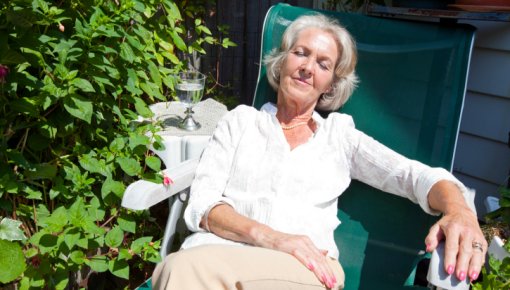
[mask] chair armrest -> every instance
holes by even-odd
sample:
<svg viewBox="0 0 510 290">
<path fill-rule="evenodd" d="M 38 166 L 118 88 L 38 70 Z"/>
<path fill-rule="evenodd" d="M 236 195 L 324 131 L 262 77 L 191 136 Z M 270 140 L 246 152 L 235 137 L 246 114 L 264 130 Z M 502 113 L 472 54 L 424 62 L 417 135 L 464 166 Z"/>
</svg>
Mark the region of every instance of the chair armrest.
<svg viewBox="0 0 510 290">
<path fill-rule="evenodd" d="M 124 193 L 122 201 L 122 206 L 129 209 L 138 210 L 144 210 L 184 190 L 190 186 L 193 180 L 198 163 L 198 159 L 192 159 L 183 162 L 180 164 L 170 169 L 166 169 L 162 172 L 172 179 L 174 183 L 169 186 L 143 180 L 136 181 L 127 187 Z"/>
<path fill-rule="evenodd" d="M 429 283 L 441 289 L 454 290 L 467 290 L 471 287 L 467 280 L 459 281 L 456 277 L 456 275 L 448 275 L 444 269 L 444 242 L 441 242 L 433 253 L 430 261 L 429 270 L 427 275 L 427 279 Z"/>
</svg>

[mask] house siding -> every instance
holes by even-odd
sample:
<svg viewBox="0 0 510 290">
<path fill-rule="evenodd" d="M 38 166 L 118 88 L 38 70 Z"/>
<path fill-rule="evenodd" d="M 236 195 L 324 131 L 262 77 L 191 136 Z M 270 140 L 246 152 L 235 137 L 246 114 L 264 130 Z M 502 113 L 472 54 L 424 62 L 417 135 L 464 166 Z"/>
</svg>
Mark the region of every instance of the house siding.
<svg viewBox="0 0 510 290">
<path fill-rule="evenodd" d="M 499 196 L 497 191 L 499 186 L 506 185 L 510 169 L 510 149 L 508 144 L 510 131 L 510 23 L 506 22 L 478 21 L 463 21 L 477 27 L 477 31 L 469 74 L 468 85 L 454 164 L 454 174 L 468 186 L 476 190 L 476 203 L 479 217 L 483 217 L 486 212 L 483 201 L 488 196 Z"/>
</svg>

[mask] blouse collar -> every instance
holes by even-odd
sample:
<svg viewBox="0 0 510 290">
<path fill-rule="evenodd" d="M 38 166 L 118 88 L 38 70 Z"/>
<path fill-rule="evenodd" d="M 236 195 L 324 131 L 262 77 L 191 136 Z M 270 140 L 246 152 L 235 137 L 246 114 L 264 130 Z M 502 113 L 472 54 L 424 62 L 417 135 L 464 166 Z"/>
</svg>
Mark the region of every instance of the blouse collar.
<svg viewBox="0 0 510 290">
<path fill-rule="evenodd" d="M 268 102 L 261 107 L 260 111 L 267 113 L 273 116 L 276 116 L 277 110 L 277 108 L 275 104 L 270 102 Z M 312 118 L 316 123 L 318 127 L 317 129 L 323 124 L 324 120 L 320 115 L 320 114 L 315 111 L 314 111 L 312 115 Z"/>
</svg>

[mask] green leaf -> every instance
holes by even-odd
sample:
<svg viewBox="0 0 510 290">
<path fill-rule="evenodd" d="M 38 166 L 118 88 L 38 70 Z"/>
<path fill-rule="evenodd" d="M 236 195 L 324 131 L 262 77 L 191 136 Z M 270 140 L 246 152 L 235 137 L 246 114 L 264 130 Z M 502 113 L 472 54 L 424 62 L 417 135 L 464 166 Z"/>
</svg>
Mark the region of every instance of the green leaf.
<svg viewBox="0 0 510 290">
<path fill-rule="evenodd" d="M 23 189 L 23 190 L 25 194 L 25 198 L 30 199 L 38 200 L 42 200 L 42 192 L 39 191 L 32 188 L 32 187 L 25 185 Z"/>
<path fill-rule="evenodd" d="M 113 153 L 117 153 L 122 151 L 121 150 L 125 147 L 125 143 L 124 138 L 120 137 L 119 137 L 113 140 L 110 145 L 109 148 Z"/>
<path fill-rule="evenodd" d="M 167 9 L 167 11 L 170 17 L 174 20 L 181 20 L 182 18 L 178 6 L 173 2 L 175 1 L 167 1 L 165 2 L 164 2 Z"/>
<path fill-rule="evenodd" d="M 143 117 L 150 117 L 154 114 L 152 112 L 147 105 L 141 98 L 136 97 L 134 98 L 135 102 L 135 108 L 138 114 L 142 116 Z"/>
<path fill-rule="evenodd" d="M 80 165 L 86 170 L 92 173 L 98 173 L 106 177 L 111 176 L 111 173 L 108 168 L 104 159 L 99 160 L 93 157 L 92 154 L 85 154 L 87 155 L 82 155 L 80 159 L 79 160 Z"/>
<path fill-rule="evenodd" d="M 120 51 L 120 53 L 121 58 L 132 64 L 135 60 L 135 54 L 132 49 L 130 45 L 126 42 L 124 42 L 120 44 L 121 53 Z"/>
<path fill-rule="evenodd" d="M 151 140 L 150 139 L 148 136 L 144 135 L 132 134 L 129 139 L 129 146 L 133 151 L 136 147 L 141 146 L 146 146 L 150 145 Z"/>
<path fill-rule="evenodd" d="M 222 42 L 222 46 L 225 48 L 232 47 L 236 47 L 237 45 L 237 44 L 233 42 L 228 38 L 224 38 Z"/>
<path fill-rule="evenodd" d="M 151 242 L 153 237 L 148 236 L 146 237 L 142 237 L 137 239 L 131 243 L 131 250 L 136 254 L 140 254 L 145 246 L 146 246 Z"/>
<path fill-rule="evenodd" d="M 171 37 L 172 37 L 173 42 L 180 51 L 186 52 L 187 50 L 186 44 L 184 43 L 183 39 L 179 36 L 175 30 L 173 30 L 169 32 Z"/>
<path fill-rule="evenodd" d="M 24 254 L 26 258 L 31 258 L 37 255 L 38 253 L 37 249 L 35 248 L 30 248 L 24 251 L 26 252 Z"/>
<path fill-rule="evenodd" d="M 121 215 L 117 220 L 118 223 L 121 229 L 127 232 L 134 233 L 136 232 L 136 222 L 132 216 L 125 214 L 121 214 Z"/>
<path fill-rule="evenodd" d="M 85 262 L 86 257 L 84 253 L 82 251 L 78 250 L 72 252 L 69 257 L 73 262 L 79 265 L 84 264 Z"/>
<path fill-rule="evenodd" d="M 129 267 L 128 262 L 124 260 L 114 259 L 109 262 L 109 269 L 111 273 L 118 277 L 126 279 L 129 279 Z"/>
<path fill-rule="evenodd" d="M 160 171 L 161 169 L 161 161 L 158 157 L 154 156 L 148 156 L 145 160 L 145 162 L 147 166 L 155 171 Z"/>
<path fill-rule="evenodd" d="M 0 282 L 5 284 L 10 282 L 14 280 L 18 277 L 24 272 L 26 267 L 25 258 L 22 251 L 21 246 L 17 243 L 9 241 L 4 240 L 0 240 L 0 248 L 2 252 L 0 256 Z"/>
<path fill-rule="evenodd" d="M 105 240 L 106 245 L 110 247 L 111 248 L 115 248 L 119 247 L 122 243 L 124 238 L 124 233 L 120 227 L 116 226 L 114 228 L 109 231 L 106 235 Z"/>
<path fill-rule="evenodd" d="M 110 178 L 107 178 L 103 184 L 101 190 L 102 197 L 104 201 L 106 199 L 109 193 L 114 193 L 116 197 L 122 198 L 123 194 L 125 190 L 125 186 L 122 182 L 116 181 Z"/>
<path fill-rule="evenodd" d="M 138 88 L 139 84 L 139 80 L 137 75 L 136 73 L 133 69 L 129 68 L 130 69 L 127 69 L 128 80 L 127 81 L 126 88 L 127 90 L 135 95 L 141 95 L 143 92 Z"/>
<path fill-rule="evenodd" d="M 134 176 L 140 173 L 142 168 L 141 167 L 139 163 L 135 159 L 127 157 L 121 157 L 116 159 L 117 162 L 120 166 L 123 171 L 130 176 Z"/>
<path fill-rule="evenodd" d="M 64 233 L 64 241 L 68 248 L 71 249 L 75 246 L 80 238 L 81 234 L 78 228 L 74 227 Z"/>
<path fill-rule="evenodd" d="M 130 253 L 128 249 L 122 248 L 118 250 L 120 251 L 119 252 L 118 259 L 121 260 L 130 260 L 132 258 L 132 254 Z"/>
<path fill-rule="evenodd" d="M 74 78 L 70 83 L 74 86 L 78 88 L 84 92 L 95 92 L 95 90 L 93 86 L 88 80 L 81 78 Z"/>
<path fill-rule="evenodd" d="M 73 225 L 77 227 L 82 227 L 84 224 L 87 217 L 87 211 L 86 211 L 84 202 L 82 198 L 77 198 L 75 202 L 73 203 L 69 209 L 68 213 L 69 217 L 69 222 Z"/>
<path fill-rule="evenodd" d="M 101 203 L 98 197 L 94 196 L 89 202 L 90 206 L 88 209 L 89 215 L 91 217 L 96 221 L 100 221 L 104 219 L 106 213 L 104 207 Z"/>
<path fill-rule="evenodd" d="M 20 228 L 22 224 L 22 222 L 8 218 L 3 218 L 0 223 L 0 239 L 3 240 L 13 241 L 18 240 L 25 240 L 26 238 L 25 234 L 24 233 Z"/>
<path fill-rule="evenodd" d="M 92 102 L 77 94 L 72 94 L 64 98 L 64 107 L 68 113 L 75 117 L 85 121 L 90 125 L 93 112 L 93 106 Z"/>
<path fill-rule="evenodd" d="M 85 232 L 90 234 L 97 235 L 103 235 L 105 232 L 105 230 L 94 223 L 93 219 L 92 217 L 88 217 L 85 221 L 82 227 Z"/>
<path fill-rule="evenodd" d="M 148 61 L 148 63 L 149 73 L 154 83 L 159 87 L 161 87 L 162 82 L 161 80 L 161 76 L 158 68 L 152 61 Z"/>
<path fill-rule="evenodd" d="M 57 290 L 65 290 L 67 287 L 69 283 L 69 270 L 65 267 L 61 265 L 60 265 L 56 267 L 56 271 L 54 275 L 52 276 L 54 285 L 54 289 Z"/>
<path fill-rule="evenodd" d="M 85 260 L 85 262 L 93 271 L 100 272 L 104 272 L 108 270 L 108 261 L 106 257 L 104 256 L 95 256 L 87 260 Z"/>
<path fill-rule="evenodd" d="M 58 247 L 58 237 L 54 235 L 45 233 L 43 232 L 39 232 L 43 234 L 39 237 L 38 243 L 39 249 L 41 254 L 45 254 L 50 252 L 54 250 Z"/>
<path fill-rule="evenodd" d="M 54 233 L 58 233 L 62 231 L 64 227 L 68 224 L 69 220 L 68 217 L 68 213 L 65 207 L 63 206 L 59 206 L 61 207 L 56 208 L 53 213 L 49 216 L 44 218 L 45 217 L 41 217 L 39 218 L 39 222 L 38 224 L 43 227 L 48 231 Z"/>
</svg>

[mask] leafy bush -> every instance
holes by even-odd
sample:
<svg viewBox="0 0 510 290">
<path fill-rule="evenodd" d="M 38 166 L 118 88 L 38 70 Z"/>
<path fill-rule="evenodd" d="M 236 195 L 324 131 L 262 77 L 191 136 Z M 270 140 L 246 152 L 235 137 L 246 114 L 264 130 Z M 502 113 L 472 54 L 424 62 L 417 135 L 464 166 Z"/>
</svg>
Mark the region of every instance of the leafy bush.
<svg viewBox="0 0 510 290">
<path fill-rule="evenodd" d="M 80 0 L 60 1 L 38 0 L 7 0 L 0 3 L 0 147 L 0 216 L 20 222 L 26 239 L 10 241 L 0 237 L 0 242 L 21 245 L 27 263 L 20 276 L 3 278 L 0 285 L 16 279 L 21 289 L 36 288 L 60 289 L 81 287 L 90 273 L 109 272 L 118 277 L 131 280 L 132 272 L 158 260 L 160 229 L 147 211 L 135 212 L 120 208 L 120 202 L 126 185 L 140 178 L 161 182 L 161 161 L 148 150 L 149 145 L 162 146 L 156 124 L 141 124 L 134 122 L 139 115 L 147 117 L 152 114 L 146 104 L 167 100 L 174 92 L 168 77 L 184 68 L 205 51 L 203 47 L 208 44 L 226 47 L 233 45 L 226 37 L 220 42 L 205 25 L 205 0 L 175 2 L 168 0 Z M 0 269 L 9 262 L 4 258 L 0 260 Z"/>
</svg>

